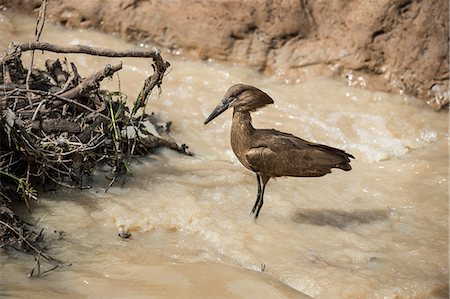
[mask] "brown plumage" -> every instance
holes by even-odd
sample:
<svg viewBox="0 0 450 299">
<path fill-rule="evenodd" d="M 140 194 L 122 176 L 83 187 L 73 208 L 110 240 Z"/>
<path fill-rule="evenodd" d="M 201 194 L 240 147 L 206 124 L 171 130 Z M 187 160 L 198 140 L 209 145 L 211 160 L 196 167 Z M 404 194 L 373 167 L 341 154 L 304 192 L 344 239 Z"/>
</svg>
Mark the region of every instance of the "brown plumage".
<svg viewBox="0 0 450 299">
<path fill-rule="evenodd" d="M 252 127 L 250 112 L 273 103 L 272 98 L 262 91 L 255 87 L 242 84 L 238 84 L 229 88 L 221 102 L 204 122 L 205 125 L 229 108 L 234 107 L 231 131 L 231 146 L 239 161 L 248 169 L 256 173 L 258 188 L 257 198 L 252 210 L 254 217 L 258 218 L 263 202 L 265 187 L 270 178 L 283 176 L 304 177 L 319 177 L 331 172 L 331 168 L 338 168 L 347 171 L 351 170 L 350 159 L 355 157 L 342 150 L 328 146 L 307 141 L 290 134 L 271 129 L 256 129 Z"/>
</svg>

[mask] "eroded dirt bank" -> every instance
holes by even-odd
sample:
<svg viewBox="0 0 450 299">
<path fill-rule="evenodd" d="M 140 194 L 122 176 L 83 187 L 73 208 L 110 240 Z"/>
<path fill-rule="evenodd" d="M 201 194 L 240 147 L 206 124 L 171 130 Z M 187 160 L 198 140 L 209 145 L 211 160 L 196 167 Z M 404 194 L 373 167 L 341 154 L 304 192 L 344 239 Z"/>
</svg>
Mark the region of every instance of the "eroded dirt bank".
<svg viewBox="0 0 450 299">
<path fill-rule="evenodd" d="M 449 102 L 448 83 L 449 76 L 448 63 L 448 1 L 443 0 L 433 1 L 391 0 L 370 2 L 359 0 L 344 1 L 334 0 L 306 1 L 260 1 L 256 0 L 240 1 L 177 0 L 167 1 L 116 0 L 112 1 L 91 0 L 87 1 L 58 0 L 50 2 L 48 9 L 49 19 L 77 28 L 98 28 L 107 32 L 116 32 L 131 41 L 150 42 L 189 56 L 225 60 L 253 66 L 267 73 L 275 73 L 290 80 L 304 79 L 305 75 L 337 75 L 346 76 L 350 84 L 369 88 L 375 90 L 401 92 L 421 98 L 437 110 Z M 20 0 L 15 2 L 0 0 L 0 4 L 11 6 L 30 12 L 41 4 L 41 0 Z"/>
</svg>

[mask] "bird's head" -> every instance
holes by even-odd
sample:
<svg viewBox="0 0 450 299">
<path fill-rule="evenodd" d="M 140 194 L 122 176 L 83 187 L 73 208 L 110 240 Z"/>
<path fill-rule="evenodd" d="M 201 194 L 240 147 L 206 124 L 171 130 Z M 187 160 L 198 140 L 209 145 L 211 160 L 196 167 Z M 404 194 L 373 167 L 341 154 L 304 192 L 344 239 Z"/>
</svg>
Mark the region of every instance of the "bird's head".
<svg viewBox="0 0 450 299">
<path fill-rule="evenodd" d="M 232 106 L 237 112 L 249 111 L 253 111 L 257 109 L 265 106 L 269 104 L 273 104 L 274 102 L 271 97 L 259 89 L 255 87 L 249 85 L 241 84 L 237 84 L 230 87 L 224 96 L 222 100 L 204 122 L 205 125 L 225 111 Z"/>
</svg>

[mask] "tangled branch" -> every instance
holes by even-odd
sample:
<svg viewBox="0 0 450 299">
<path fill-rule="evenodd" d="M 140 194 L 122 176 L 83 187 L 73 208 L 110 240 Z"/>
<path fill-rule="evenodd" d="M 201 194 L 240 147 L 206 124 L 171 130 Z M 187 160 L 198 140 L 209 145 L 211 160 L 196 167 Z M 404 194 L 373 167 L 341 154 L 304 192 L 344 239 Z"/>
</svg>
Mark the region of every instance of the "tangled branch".
<svg viewBox="0 0 450 299">
<path fill-rule="evenodd" d="M 27 225 L 11 212 L 8 206 L 15 201 L 24 201 L 29 208 L 29 201 L 37 199 L 37 190 L 58 185 L 71 188 L 89 188 L 85 181 L 99 165 L 110 166 L 110 186 L 119 179 L 123 181 L 129 173 L 129 164 L 132 158 L 149 154 L 157 147 L 166 147 L 191 156 L 186 145 L 178 145 L 169 135 L 170 122 L 164 122 L 153 113 L 149 115 L 144 112 L 150 94 L 157 87 L 160 91 L 165 72 L 170 64 L 162 59 L 159 51 L 137 50 L 120 51 L 84 46 L 63 46 L 47 43 L 36 41 L 12 45 L 6 50 L 6 54 L 0 61 L 0 247 L 10 247 L 35 253 L 36 264 L 30 275 L 41 275 L 47 272 L 40 272 L 41 257 L 55 264 L 49 271 L 65 265 L 44 254 L 37 244 L 42 237 L 41 233 L 37 234 Z M 102 69 L 82 78 L 74 64 L 65 60 L 46 60 L 45 70 L 34 68 L 32 63 L 28 70 L 22 64 L 21 56 L 23 52 L 36 50 L 49 51 L 59 53 L 75 53 L 111 57 L 132 57 L 151 58 L 153 73 L 144 81 L 142 89 L 131 110 L 127 106 L 127 97 L 120 91 L 108 91 L 100 88 L 101 81 L 112 76 L 122 68 L 122 62 L 112 65 L 108 64 Z"/>
</svg>

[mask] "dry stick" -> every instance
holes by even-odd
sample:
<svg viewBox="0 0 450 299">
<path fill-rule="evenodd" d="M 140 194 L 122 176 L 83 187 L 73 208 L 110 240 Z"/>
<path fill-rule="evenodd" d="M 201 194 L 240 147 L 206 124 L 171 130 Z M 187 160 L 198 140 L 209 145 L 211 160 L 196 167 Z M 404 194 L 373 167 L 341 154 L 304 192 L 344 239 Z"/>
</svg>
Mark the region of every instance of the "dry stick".
<svg viewBox="0 0 450 299">
<path fill-rule="evenodd" d="M 48 0 L 43 0 L 39 13 L 39 14 L 36 25 L 35 32 L 35 41 L 38 42 L 39 40 L 45 24 L 45 20 L 46 10 L 48 2 Z M 29 87 L 29 82 L 34 62 L 34 55 L 35 51 L 33 50 L 32 52 L 30 64 L 27 74 L 26 79 L 26 88 L 28 91 Z"/>
<path fill-rule="evenodd" d="M 118 51 L 110 49 L 96 47 L 92 47 L 83 45 L 61 46 L 49 43 L 43 42 L 28 42 L 17 45 L 22 52 L 33 50 L 37 50 L 48 51 L 57 53 L 76 54 L 85 54 L 97 56 L 110 57 L 128 57 L 147 58 L 151 58 L 155 60 L 162 60 L 159 50 L 153 51 L 142 49 L 124 50 Z"/>
<path fill-rule="evenodd" d="M 52 96 L 60 100 L 64 101 L 68 103 L 73 104 L 88 111 L 92 113 L 97 113 L 98 111 L 97 109 L 97 111 L 87 106 L 72 99 L 67 98 L 60 95 L 53 94 L 49 92 L 40 90 L 29 90 L 30 92 L 38 94 Z M 107 120 L 110 120 L 110 118 L 105 115 L 101 114 L 99 114 L 99 115 Z M 14 92 L 22 92 L 25 90 L 21 89 L 15 89 Z"/>
<path fill-rule="evenodd" d="M 67 89 L 72 82 L 73 81 L 76 79 L 76 75 L 75 72 L 72 71 L 72 72 L 69 77 L 68 79 L 63 86 L 60 91 L 59 91 L 54 94 L 59 94 L 63 93 L 67 91 Z"/>
<path fill-rule="evenodd" d="M 164 61 L 161 59 L 154 59 L 155 64 L 153 66 L 155 71 L 153 75 L 149 77 L 145 80 L 144 86 L 135 102 L 133 109 L 131 113 L 131 118 L 136 113 L 139 108 L 144 107 L 144 113 L 145 111 L 145 107 L 147 99 L 149 95 L 155 86 L 157 86 L 160 88 L 165 72 L 170 65 L 169 63 Z M 159 50 L 158 53 L 159 56 Z"/>
<path fill-rule="evenodd" d="M 31 272 L 28 276 L 28 277 L 32 277 L 36 268 L 37 268 L 38 274 L 37 274 L 39 277 L 40 273 L 40 252 L 38 252 L 38 254 L 37 259 L 35 256 L 35 260 L 36 262 Z"/>
<path fill-rule="evenodd" d="M 59 95 L 61 97 L 72 99 L 77 97 L 83 94 L 88 94 L 92 90 L 98 88 L 98 82 L 102 81 L 106 77 L 110 77 L 116 72 L 123 68 L 121 63 L 114 65 L 107 64 L 104 69 L 105 70 L 97 72 L 81 81 L 78 85 L 71 89 Z"/>
<path fill-rule="evenodd" d="M 44 104 L 45 104 L 46 100 L 45 99 L 41 101 L 40 101 L 37 108 L 36 109 L 31 119 L 31 121 L 34 121 L 36 119 L 37 115 L 39 112 L 39 111 Z"/>
<path fill-rule="evenodd" d="M 65 265 L 58 264 L 54 266 L 54 267 L 47 270 L 41 273 L 40 271 L 38 275 L 41 276 L 45 275 L 45 274 L 50 272 L 58 268 L 65 266 Z M 70 263 L 66 265 L 70 266 L 72 264 Z"/>
<path fill-rule="evenodd" d="M 49 256 L 43 254 L 42 251 L 39 250 L 34 246 L 18 232 L 12 227 L 7 223 L 1 220 L 0 219 L 0 224 L 1 224 L 12 231 L 13 232 L 32 249 L 43 257 L 48 261 L 56 261 L 55 259 Z"/>
</svg>

